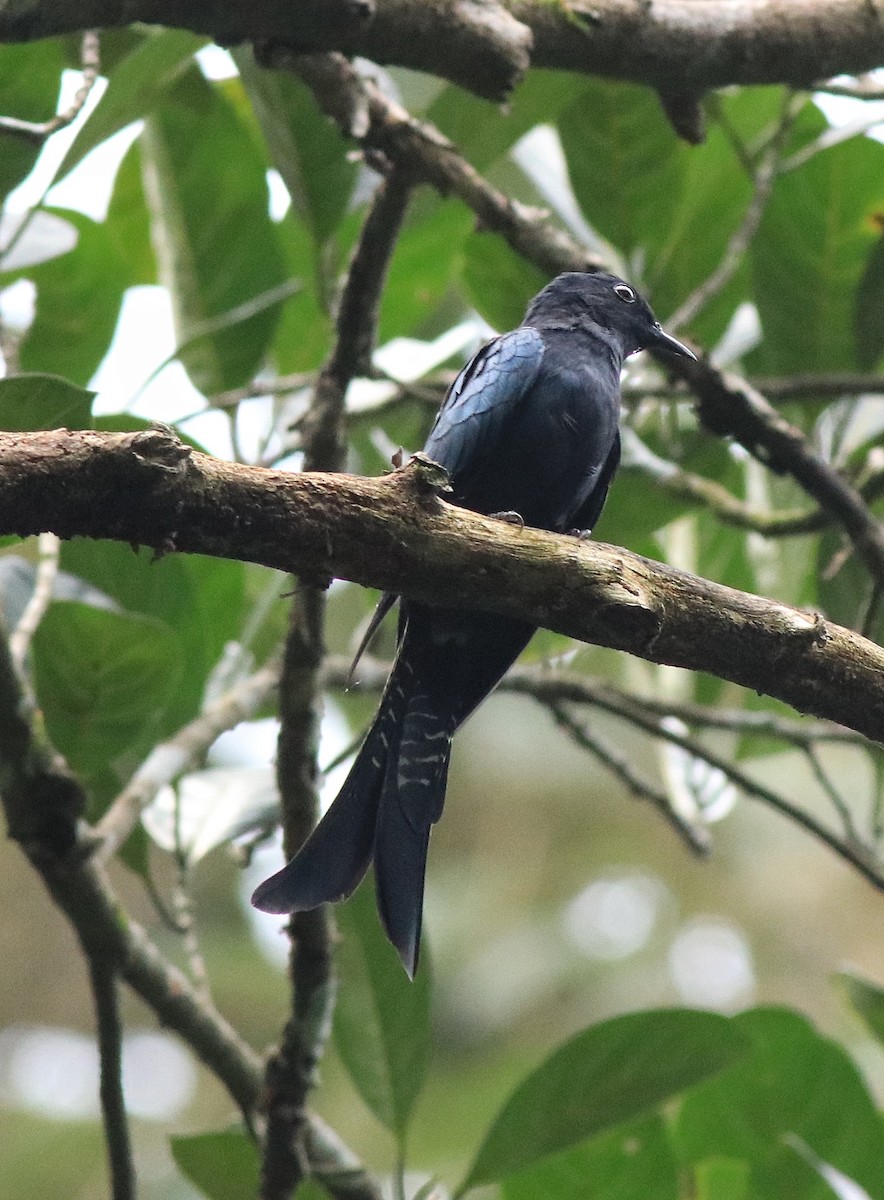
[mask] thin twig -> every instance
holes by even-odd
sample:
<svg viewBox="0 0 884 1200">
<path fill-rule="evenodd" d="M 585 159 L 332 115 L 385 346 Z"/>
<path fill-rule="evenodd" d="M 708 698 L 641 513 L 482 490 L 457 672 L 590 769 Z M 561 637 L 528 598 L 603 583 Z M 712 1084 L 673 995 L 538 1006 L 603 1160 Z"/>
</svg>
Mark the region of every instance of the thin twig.
<svg viewBox="0 0 884 1200">
<path fill-rule="evenodd" d="M 114 966 L 98 955 L 88 955 L 92 993 L 95 1005 L 100 1067 L 100 1098 L 103 1124 L 111 1178 L 111 1189 L 113 1200 L 134 1200 L 136 1193 L 136 1182 L 123 1087 L 122 1026 L 118 1002 L 116 972 Z"/>
<path fill-rule="evenodd" d="M 60 559 L 60 540 L 54 533 L 41 533 L 38 538 L 38 560 L 33 590 L 15 628 L 9 638 L 9 648 L 14 664 L 21 674 L 25 673 L 27 656 L 31 641 L 51 602 Z"/>
<path fill-rule="evenodd" d="M 834 146 L 859 136 L 863 136 L 884 123 L 884 114 L 878 113 L 871 116 L 867 115 L 839 126 L 829 127 L 818 137 L 800 149 L 782 164 L 780 172 L 784 174 L 798 168 L 818 154 Z"/>
<path fill-rule="evenodd" d="M 577 745 L 593 754 L 606 768 L 640 799 L 648 801 L 654 806 L 692 852 L 699 855 L 706 855 L 710 848 L 710 838 L 706 829 L 687 820 L 674 809 L 667 794 L 644 778 L 634 769 L 625 755 L 594 731 L 572 717 L 562 703 L 548 703 L 547 707 L 557 723 Z"/>
<path fill-rule="evenodd" d="M 811 744 L 804 747 L 804 754 L 819 785 L 823 791 L 827 795 L 841 822 L 847 840 L 856 845 L 860 844 L 862 840 L 857 829 L 851 812 L 842 795 L 834 785 L 820 760 L 815 746 Z"/>
<path fill-rule="evenodd" d="M 36 144 L 41 144 L 57 131 L 72 124 L 84 107 L 100 73 L 100 39 L 97 31 L 90 30 L 83 33 L 81 45 L 81 59 L 82 81 L 69 107 L 45 122 L 37 123 L 23 120 L 13 117 L 0 117 L 0 132 L 5 132 Z"/>
</svg>

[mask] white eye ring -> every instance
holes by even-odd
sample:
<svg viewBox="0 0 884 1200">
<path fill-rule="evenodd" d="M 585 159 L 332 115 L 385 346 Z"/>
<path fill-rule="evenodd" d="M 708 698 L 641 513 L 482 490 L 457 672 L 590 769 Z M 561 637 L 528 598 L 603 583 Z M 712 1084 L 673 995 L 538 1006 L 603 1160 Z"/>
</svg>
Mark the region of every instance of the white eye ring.
<svg viewBox="0 0 884 1200">
<path fill-rule="evenodd" d="M 634 291 L 627 285 L 622 283 L 615 286 L 613 290 L 620 299 L 627 303 L 633 303 L 636 298 Z"/>
</svg>

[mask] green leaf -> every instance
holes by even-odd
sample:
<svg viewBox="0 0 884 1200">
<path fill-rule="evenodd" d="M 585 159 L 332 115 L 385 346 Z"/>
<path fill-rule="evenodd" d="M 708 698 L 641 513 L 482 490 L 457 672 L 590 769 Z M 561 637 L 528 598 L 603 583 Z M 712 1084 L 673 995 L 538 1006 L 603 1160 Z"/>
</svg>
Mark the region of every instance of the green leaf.
<svg viewBox="0 0 884 1200">
<path fill-rule="evenodd" d="M 36 373 L 18 375 L 0 380 L 0 430 L 19 431 L 62 428 L 83 429 L 91 428 L 91 408 L 95 393 L 78 387 L 57 376 Z"/>
<path fill-rule="evenodd" d="M 479 98 L 453 85 L 447 85 L 433 101 L 424 116 L 457 145 L 458 150 L 480 170 L 484 172 L 525 134 L 538 125 L 554 121 L 561 110 L 572 102 L 586 87 L 586 77 L 565 72 L 532 69 L 523 78 L 504 109 L 497 105 Z"/>
<path fill-rule="evenodd" d="M 789 1145 L 789 1139 L 799 1139 L 819 1158 L 858 1183 L 875 1200 L 884 1198 L 884 1123 L 853 1062 L 840 1046 L 820 1036 L 804 1018 L 788 1009 L 756 1009 L 734 1018 L 735 1026 L 751 1041 L 751 1054 L 724 1075 L 693 1090 L 683 1102 L 675 1131 L 682 1158 L 689 1163 L 717 1157 L 746 1161 L 751 1165 L 750 1196 L 773 1200 L 786 1196 L 810 1200 L 827 1194 L 814 1169 Z"/>
<path fill-rule="evenodd" d="M 654 1116 L 542 1161 L 534 1167 L 506 1179 L 501 1187 L 505 1200 L 535 1200 L 539 1197 L 553 1197 L 557 1200 L 658 1200 L 679 1200 L 680 1195 L 677 1164 L 662 1119 Z"/>
<path fill-rule="evenodd" d="M 257 1146 L 239 1126 L 226 1130 L 187 1136 L 171 1136 L 170 1143 L 172 1157 L 183 1174 L 210 1200 L 252 1200 L 259 1194 L 260 1174 L 260 1159 Z"/>
<path fill-rule="evenodd" d="M 588 222 L 627 256 L 661 243 L 670 227 L 682 191 L 687 158 L 691 152 L 680 142 L 663 113 L 657 97 L 648 87 L 594 79 L 558 117 L 558 128 L 574 192 Z"/>
<path fill-rule="evenodd" d="M 280 309 L 279 303 L 209 337 L 202 336 L 208 322 L 252 302 L 287 282 L 278 233 L 268 214 L 266 166 L 255 141 L 219 88 L 212 87 L 194 67 L 176 83 L 145 123 L 142 144 L 146 192 L 153 219 L 154 239 L 158 252 L 160 278 L 172 292 L 177 342 L 181 346 L 198 339 L 180 358 L 196 386 L 208 394 L 245 384 L 255 375 L 272 340 Z"/>
<path fill-rule="evenodd" d="M 884 1046 L 884 989 L 853 973 L 845 971 L 838 973 L 836 977 L 842 986 L 852 1007 L 858 1013 L 877 1040 Z"/>
<path fill-rule="evenodd" d="M 430 972 L 425 949 L 415 980 L 410 983 L 398 958 L 383 933 L 376 911 L 373 886 L 364 883 L 347 903 L 336 911 L 343 938 L 337 955 L 342 983 L 335 1014 L 334 1027 L 335 1045 L 361 1097 L 379 1121 L 392 1131 L 403 1153 L 409 1121 L 426 1071 L 429 1031 Z"/>
<path fill-rule="evenodd" d="M 132 769 L 151 743 L 184 664 L 179 644 L 172 630 L 157 621 L 135 615 L 73 603 L 52 603 L 33 638 L 35 684 L 50 738 L 87 784 L 111 771 L 121 780 Z"/>
<path fill-rule="evenodd" d="M 62 161 L 56 174 L 58 180 L 69 172 L 93 149 L 118 131 L 149 113 L 188 67 L 194 55 L 209 39 L 184 30 L 156 29 L 139 41 L 131 51 L 116 62 L 110 72 L 108 87 L 88 119 L 81 128 Z"/>
<path fill-rule="evenodd" d="M 74 539 L 62 545 L 61 560 L 62 568 L 96 586 L 114 599 L 126 612 L 157 620 L 174 633 L 187 670 L 176 670 L 167 705 L 157 731 L 159 737 L 172 732 L 198 713 L 208 675 L 222 655 L 226 643 L 240 636 L 244 602 L 245 571 L 242 563 L 193 555 L 168 555 L 157 561 L 149 551 L 136 552 L 120 542 Z"/>
<path fill-rule="evenodd" d="M 854 323 L 857 346 L 857 360 L 861 370 L 873 369 L 884 352 L 884 237 L 880 237 L 873 247 L 857 289 L 854 313 Z M 874 218 L 880 222 L 881 213 Z"/>
<path fill-rule="evenodd" d="M 30 278 L 37 287 L 36 314 L 20 348 L 20 360 L 23 370 L 59 374 L 77 384 L 86 385 L 106 354 L 115 330 L 124 291 L 130 282 L 127 268 L 104 226 L 79 213 L 68 210 L 47 210 L 63 218 L 77 229 L 77 244 L 70 252 L 4 277 L 4 281 L 22 277 Z"/>
<path fill-rule="evenodd" d="M 747 1200 L 751 1174 L 749 1164 L 743 1161 L 720 1157 L 706 1160 L 697 1164 L 695 1170 L 696 1200 Z"/>
<path fill-rule="evenodd" d="M 514 328 L 522 322 L 528 302 L 548 281 L 548 277 L 521 256 L 516 254 L 500 235 L 488 233 L 472 233 L 468 238 L 464 248 L 463 278 L 471 301 L 485 320 L 495 329 L 502 331 Z"/>
<path fill-rule="evenodd" d="M 286 185 L 297 213 L 309 228 L 317 247 L 322 247 L 334 231 L 347 209 L 358 171 L 356 163 L 348 160 L 349 146 L 333 124 L 320 113 L 310 90 L 292 75 L 259 67 L 250 48 L 240 48 L 232 52 L 274 165 Z"/>
<path fill-rule="evenodd" d="M 55 115 L 61 75 L 65 64 L 61 44 L 55 40 L 0 46 L 0 112 L 20 120 L 42 123 Z M 41 146 L 9 133 L 0 132 L 0 206 L 9 193 L 29 174 L 41 150 Z"/>
<path fill-rule="evenodd" d="M 556 1051 L 517 1088 L 494 1121 L 459 1191 L 498 1180 L 589 1138 L 656 1109 L 658 1105 L 733 1065 L 747 1050 L 745 1039 L 726 1018 L 714 1014 L 685 1010 L 662 1010 L 624 1015 L 582 1031 Z"/>
<path fill-rule="evenodd" d="M 866 137 L 849 140 L 814 155 L 805 164 L 779 177 L 751 250 L 756 301 L 764 333 L 763 343 L 752 357 L 752 369 L 773 373 L 828 371 L 858 367 L 854 315 L 856 290 L 879 232 L 875 215 L 884 207 L 884 146 Z M 827 128 L 824 118 L 810 105 L 797 123 L 799 134 L 805 142 Z"/>
<path fill-rule="evenodd" d="M 440 201 L 430 196 L 422 196 L 412 203 L 411 215 L 398 241 L 392 257 L 387 284 L 382 298 L 379 337 L 382 343 L 393 337 L 412 334 L 438 305 L 459 268 L 465 242 L 474 223 L 474 217 L 464 205 L 454 200 Z"/>
<path fill-rule="evenodd" d="M 119 256 L 126 264 L 130 286 L 155 284 L 157 280 L 157 264 L 151 240 L 150 221 L 143 185 L 140 141 L 136 141 L 128 150 L 118 169 L 105 223 L 108 235 Z"/>
</svg>

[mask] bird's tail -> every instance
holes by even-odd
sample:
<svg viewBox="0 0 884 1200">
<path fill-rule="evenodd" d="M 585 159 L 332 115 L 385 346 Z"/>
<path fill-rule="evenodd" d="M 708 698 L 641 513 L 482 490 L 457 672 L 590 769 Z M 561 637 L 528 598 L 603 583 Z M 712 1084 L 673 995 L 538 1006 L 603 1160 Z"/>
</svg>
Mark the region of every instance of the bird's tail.
<svg viewBox="0 0 884 1200">
<path fill-rule="evenodd" d="M 312 909 L 323 903 L 343 899 L 353 892 L 366 872 L 372 856 L 379 803 L 389 760 L 395 758 L 411 674 L 410 666 L 401 656 L 386 688 L 378 714 L 336 799 L 293 859 L 281 870 L 260 884 L 251 897 L 253 905 L 267 913 L 288 913 Z"/>
<path fill-rule="evenodd" d="M 343 899 L 356 889 L 374 857 L 378 905 L 382 922 L 410 977 L 415 973 L 418 964 L 426 858 L 431 826 L 442 814 L 454 721 L 437 716 L 419 685 L 413 686 L 413 670 L 401 652 L 377 717 L 336 800 L 294 858 L 283 869 L 263 882 L 252 895 L 252 903 L 264 912 L 285 913 L 310 909 L 323 903 Z"/>
</svg>

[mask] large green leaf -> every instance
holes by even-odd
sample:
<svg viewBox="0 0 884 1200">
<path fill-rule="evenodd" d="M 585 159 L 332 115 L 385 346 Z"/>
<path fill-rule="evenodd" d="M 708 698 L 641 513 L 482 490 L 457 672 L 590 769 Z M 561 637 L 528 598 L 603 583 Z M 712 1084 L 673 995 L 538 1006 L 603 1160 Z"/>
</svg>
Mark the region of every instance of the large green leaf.
<svg viewBox="0 0 884 1200">
<path fill-rule="evenodd" d="M 679 141 L 663 113 L 657 98 L 650 89 L 618 82 L 593 80 L 559 116 L 558 127 L 574 192 L 589 223 L 628 256 L 661 243 L 670 227 L 681 195 L 689 150 Z"/>
<path fill-rule="evenodd" d="M 471 300 L 484 319 L 497 330 L 504 331 L 518 326 L 522 320 L 528 303 L 549 279 L 537 268 L 515 253 L 499 234 L 473 232 L 468 238 L 464 250 L 463 278 Z"/>
<path fill-rule="evenodd" d="M 285 183 L 297 212 L 310 230 L 318 248 L 325 244 L 346 211 L 356 178 L 357 165 L 348 159 L 349 146 L 335 126 L 321 115 L 310 90 L 291 74 L 263 69 L 257 65 L 251 49 L 242 48 L 234 51 L 234 58 L 275 166 Z"/>
<path fill-rule="evenodd" d="M 453 200 L 440 201 L 435 197 L 423 196 L 414 201 L 412 213 L 396 245 L 381 306 L 379 340 L 383 342 L 393 337 L 412 334 L 434 310 L 460 267 L 464 244 L 474 223 L 473 214 L 460 202 Z"/>
<path fill-rule="evenodd" d="M 534 69 L 527 73 L 504 108 L 479 98 L 453 85 L 446 86 L 434 100 L 425 114 L 428 120 L 441 130 L 478 169 L 484 171 L 507 151 L 525 134 L 538 125 L 555 121 L 560 111 L 575 100 L 587 88 L 586 77 L 563 72 Z"/>
<path fill-rule="evenodd" d="M 801 166 L 783 175 L 778 181 L 751 249 L 755 297 L 763 328 L 764 342 L 752 358 L 753 369 L 774 373 L 828 371 L 858 366 L 854 320 L 855 292 L 879 232 L 874 218 L 884 204 L 884 146 L 868 138 L 855 138 L 816 154 Z M 798 121 L 798 136 L 805 141 L 826 129 L 825 119 L 810 105 Z"/>
<path fill-rule="evenodd" d="M 279 303 L 243 319 L 235 326 L 202 337 L 212 321 L 247 305 L 284 284 L 286 277 L 277 231 L 268 214 L 266 166 L 251 135 L 221 91 L 209 84 L 195 67 L 182 76 L 145 122 L 142 144 L 146 194 L 151 211 L 161 279 L 171 290 L 178 345 L 192 344 L 180 357 L 195 385 L 207 394 L 245 384 L 254 376 L 270 344 L 279 314 Z"/>
<path fill-rule="evenodd" d="M 542 1160 L 539 1164 L 505 1180 L 502 1189 L 505 1200 L 535 1200 L 539 1197 L 553 1197 L 557 1200 L 659 1200 L 680 1200 L 677 1163 L 668 1139 L 665 1126 L 660 1117 L 652 1116 L 608 1135 L 596 1138 L 564 1153 Z"/>
<path fill-rule="evenodd" d="M 168 626 L 143 616 L 69 602 L 50 605 L 33 640 L 34 670 L 37 692 L 50 738 L 87 783 L 111 770 L 123 779 L 150 745 L 185 664 L 177 638 Z"/>
<path fill-rule="evenodd" d="M 57 376 L 42 374 L 23 374 L 0 380 L 0 429 L 14 431 L 65 428 L 78 429 L 89 428 L 91 424 L 91 406 L 95 393 L 80 388 Z"/>
<path fill-rule="evenodd" d="M 42 122 L 49 119 L 55 114 L 61 74 L 65 64 L 61 44 L 57 41 L 41 41 L 32 43 L 0 46 L 0 112 L 20 120 Z M 5 132 L 0 132 L 0 206 L 8 194 L 27 176 L 36 161 L 41 148 L 39 144 Z"/>
<path fill-rule="evenodd" d="M 140 141 L 135 141 L 124 157 L 117 172 L 105 222 L 107 233 L 119 256 L 126 263 L 130 286 L 157 283 L 157 264 L 151 240 L 150 218 L 143 187 Z"/>
<path fill-rule="evenodd" d="M 182 1173 L 210 1200 L 252 1200 L 258 1195 L 260 1179 L 260 1159 L 257 1146 L 239 1126 L 225 1130 L 186 1136 L 174 1136 L 169 1139 L 172 1156 Z"/>
<path fill-rule="evenodd" d="M 830 1194 L 810 1164 L 793 1147 L 796 1138 L 814 1154 L 860 1184 L 874 1200 L 884 1197 L 884 1124 L 853 1062 L 840 1046 L 820 1036 L 802 1016 L 784 1009 L 758 1009 L 733 1019 L 752 1044 L 752 1053 L 723 1076 L 693 1090 L 684 1100 L 676 1130 L 682 1155 L 687 1162 L 701 1162 L 713 1156 L 750 1162 L 752 1183 L 748 1194 L 759 1200 L 777 1200 L 786 1196 L 799 1200 L 815 1200 Z"/>
<path fill-rule="evenodd" d="M 404 1145 L 411 1115 L 424 1078 L 428 1050 L 430 978 L 426 952 L 414 981 L 410 982 L 379 924 L 372 885 L 364 883 L 349 901 L 338 910 L 338 921 L 343 936 L 338 955 L 342 983 L 334 1020 L 334 1043 L 360 1095 L 377 1118 L 394 1133 L 401 1149 Z"/>
<path fill-rule="evenodd" d="M 685 1010 L 664 1010 L 628 1014 L 584 1030 L 558 1049 L 516 1089 L 493 1123 L 459 1191 L 501 1179 L 590 1138 L 650 1112 L 665 1101 L 732 1066 L 747 1052 L 746 1040 L 729 1020 L 714 1014 Z"/>
<path fill-rule="evenodd" d="M 188 555 L 167 555 L 157 561 L 149 550 L 134 551 L 123 543 L 75 539 L 62 545 L 62 568 L 96 586 L 113 598 L 129 613 L 160 621 L 165 627 L 174 630 L 187 670 L 176 672 L 158 733 L 167 734 L 197 714 L 208 675 L 223 653 L 225 644 L 239 636 L 243 611 L 244 567 L 239 562 Z"/>
<path fill-rule="evenodd" d="M 21 365 L 24 370 L 56 374 L 82 385 L 87 384 L 106 354 L 115 330 L 123 294 L 130 281 L 127 267 L 104 226 L 79 213 L 67 210 L 50 210 L 70 224 L 77 230 L 77 245 L 68 253 L 3 277 L 7 281 L 23 277 L 31 279 L 37 287 L 36 314 L 20 348 Z"/>
<path fill-rule="evenodd" d="M 139 40 L 131 50 L 113 64 L 105 93 L 71 144 L 58 169 L 56 177 L 61 178 L 71 170 L 93 149 L 122 128 L 147 115 L 188 67 L 196 52 L 208 39 L 184 30 L 155 29 Z"/>
</svg>

